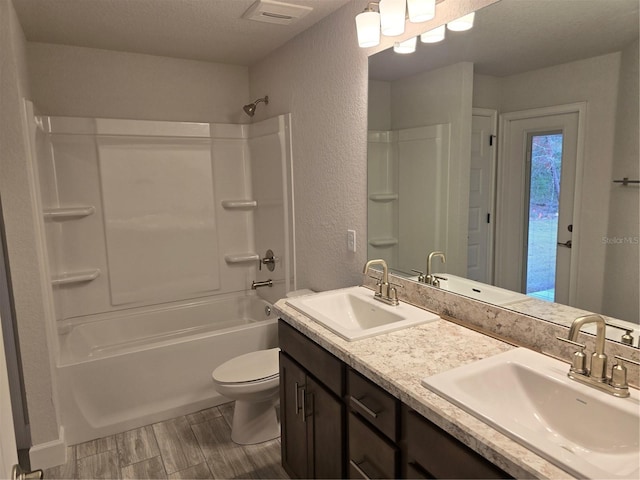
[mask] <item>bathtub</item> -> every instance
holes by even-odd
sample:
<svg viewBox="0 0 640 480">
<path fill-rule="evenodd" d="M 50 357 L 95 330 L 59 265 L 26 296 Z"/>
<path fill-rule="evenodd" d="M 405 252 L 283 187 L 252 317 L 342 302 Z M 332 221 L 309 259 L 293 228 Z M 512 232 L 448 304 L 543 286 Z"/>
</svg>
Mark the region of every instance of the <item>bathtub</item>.
<svg viewBox="0 0 640 480">
<path fill-rule="evenodd" d="M 59 408 L 66 444 L 71 445 L 110 435 L 221 404 L 228 401 L 214 390 L 210 374 L 218 365 L 235 356 L 253 351 L 277 346 L 277 319 L 269 310 L 270 305 L 256 296 L 243 294 L 223 298 L 195 301 L 150 309 L 143 309 L 74 320 L 75 324 L 65 326 L 61 331 L 57 381 L 60 403 Z"/>
</svg>

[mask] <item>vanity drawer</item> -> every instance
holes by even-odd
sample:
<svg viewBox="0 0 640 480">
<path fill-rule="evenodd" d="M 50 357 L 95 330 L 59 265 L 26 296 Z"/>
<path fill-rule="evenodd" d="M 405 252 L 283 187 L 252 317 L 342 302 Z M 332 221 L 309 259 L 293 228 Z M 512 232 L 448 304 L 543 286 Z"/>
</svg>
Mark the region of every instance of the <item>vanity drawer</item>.
<svg viewBox="0 0 640 480">
<path fill-rule="evenodd" d="M 483 479 L 511 478 L 508 474 L 413 410 L 406 407 L 403 410 L 403 424 L 405 429 L 406 447 L 406 457 L 404 461 L 408 474 L 415 474 L 419 478 L 450 478 Z"/>
<path fill-rule="evenodd" d="M 337 358 L 283 321 L 279 320 L 278 327 L 279 347 L 286 353 L 302 366 L 317 379 L 321 382 L 331 391 L 340 397 L 344 396 L 344 364 Z"/>
<path fill-rule="evenodd" d="M 349 459 L 348 464 L 349 478 L 373 479 L 384 478 L 398 478 L 397 469 L 399 455 L 397 447 L 388 441 L 354 414 L 349 413 L 348 431 Z"/>
<path fill-rule="evenodd" d="M 399 401 L 394 397 L 374 383 L 350 368 L 347 375 L 347 399 L 349 406 L 352 411 L 356 412 L 379 430 L 390 439 L 395 442 L 397 440 L 398 432 Z"/>
</svg>

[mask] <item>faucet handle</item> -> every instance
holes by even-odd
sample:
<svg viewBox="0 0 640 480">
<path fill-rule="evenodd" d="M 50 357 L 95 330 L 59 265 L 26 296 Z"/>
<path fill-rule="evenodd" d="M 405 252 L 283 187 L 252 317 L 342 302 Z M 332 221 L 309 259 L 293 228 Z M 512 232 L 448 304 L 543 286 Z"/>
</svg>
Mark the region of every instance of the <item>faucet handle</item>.
<svg viewBox="0 0 640 480">
<path fill-rule="evenodd" d="M 621 330 L 625 332 L 621 337 L 621 342 L 624 344 L 629 345 L 633 345 L 634 338 L 631 334 L 634 332 L 633 328 L 629 328 L 621 326 L 619 326 L 613 323 L 607 322 L 605 322 L 606 326 L 615 328 L 616 329 Z"/>
<path fill-rule="evenodd" d="M 628 362 L 640 366 L 640 362 L 620 356 L 616 355 L 614 357 L 617 361 L 615 365 L 612 367 L 611 376 L 609 383 L 612 387 L 618 390 L 628 390 L 627 375 L 627 370 L 623 363 L 624 362 Z"/>
<path fill-rule="evenodd" d="M 425 281 L 425 273 L 421 271 L 413 269 L 411 269 L 411 271 L 418 274 L 418 277 L 417 281 L 420 282 L 424 283 Z"/>
<path fill-rule="evenodd" d="M 586 354 L 583 352 L 587 345 L 560 337 L 555 337 L 559 340 L 570 344 L 575 346 L 580 349 L 573 353 L 572 364 L 570 371 L 577 374 L 587 374 L 586 363 Z"/>
<path fill-rule="evenodd" d="M 614 358 L 619 361 L 626 362 L 634 364 L 638 366 L 640 366 L 640 361 L 638 361 L 623 357 L 618 355 L 614 355 Z"/>
</svg>

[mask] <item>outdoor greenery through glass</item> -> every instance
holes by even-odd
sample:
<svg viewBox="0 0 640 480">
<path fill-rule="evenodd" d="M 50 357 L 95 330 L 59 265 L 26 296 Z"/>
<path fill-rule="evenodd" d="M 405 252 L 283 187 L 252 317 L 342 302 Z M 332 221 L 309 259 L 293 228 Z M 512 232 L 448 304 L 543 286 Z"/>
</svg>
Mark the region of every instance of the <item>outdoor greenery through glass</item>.
<svg viewBox="0 0 640 480">
<path fill-rule="evenodd" d="M 526 289 L 525 293 L 547 300 L 554 301 L 559 201 L 562 158 L 562 133 L 532 135 L 529 212 Z"/>
</svg>

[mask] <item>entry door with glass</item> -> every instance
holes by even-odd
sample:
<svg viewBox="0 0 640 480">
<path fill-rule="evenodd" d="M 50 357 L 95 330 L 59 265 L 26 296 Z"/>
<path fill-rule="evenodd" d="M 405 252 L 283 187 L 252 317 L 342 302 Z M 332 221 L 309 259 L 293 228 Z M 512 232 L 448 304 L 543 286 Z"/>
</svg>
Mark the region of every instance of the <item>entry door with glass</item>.
<svg viewBox="0 0 640 480">
<path fill-rule="evenodd" d="M 501 286 L 547 300 L 569 304 L 571 275 L 572 240 L 577 154 L 579 112 L 527 116 L 525 111 L 520 116 L 512 114 L 515 118 L 504 119 L 505 131 L 503 163 L 499 183 L 497 214 L 497 242 L 501 248 L 497 249 L 496 268 L 496 283 Z"/>
</svg>

